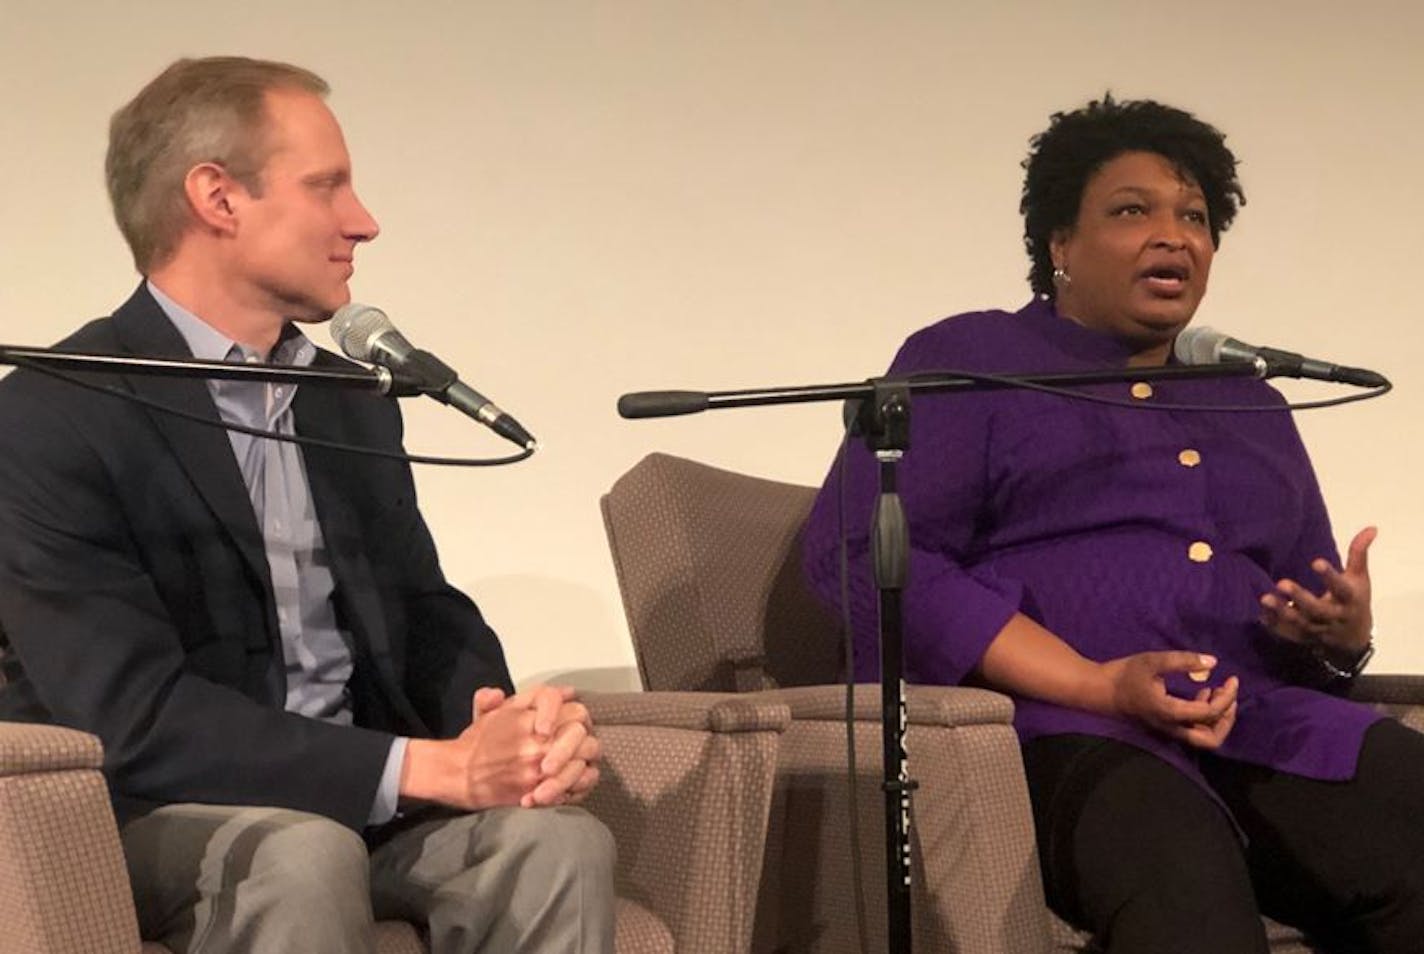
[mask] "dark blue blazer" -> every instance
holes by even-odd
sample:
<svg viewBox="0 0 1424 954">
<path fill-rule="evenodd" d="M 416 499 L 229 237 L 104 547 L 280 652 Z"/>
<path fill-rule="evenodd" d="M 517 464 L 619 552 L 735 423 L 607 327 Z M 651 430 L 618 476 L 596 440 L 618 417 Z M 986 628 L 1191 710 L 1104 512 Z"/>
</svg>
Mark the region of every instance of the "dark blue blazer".
<svg viewBox="0 0 1424 954">
<path fill-rule="evenodd" d="M 365 824 L 393 734 L 449 738 L 469 724 L 472 692 L 481 685 L 511 687 L 500 644 L 472 602 L 446 582 L 417 502 L 408 464 L 303 447 L 309 483 L 335 579 L 338 620 L 349 635 L 356 669 L 349 685 L 357 728 L 331 725 L 286 712 L 282 652 L 268 567 L 254 512 L 225 432 L 24 369 L 0 381 L 0 719 L 50 722 L 95 733 L 104 741 L 106 774 L 121 821 L 153 804 L 183 801 L 280 806 L 321 813 L 357 829 Z M 294 403 L 296 431 L 304 435 L 393 450 L 401 447 L 402 423 L 395 401 L 369 393 L 303 386 Z M 92 322 L 59 345 L 70 350 L 146 356 L 189 356 L 185 341 L 142 286 L 113 316 Z M 142 376 L 84 378 L 217 421 L 219 415 L 202 380 Z M 318 366 L 348 363 L 322 350 Z"/>
</svg>

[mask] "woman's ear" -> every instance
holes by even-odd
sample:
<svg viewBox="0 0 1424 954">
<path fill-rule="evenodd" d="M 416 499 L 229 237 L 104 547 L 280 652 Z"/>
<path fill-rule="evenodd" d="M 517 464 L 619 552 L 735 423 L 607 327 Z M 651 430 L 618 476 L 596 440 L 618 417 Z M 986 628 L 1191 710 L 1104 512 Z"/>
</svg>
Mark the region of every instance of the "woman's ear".
<svg viewBox="0 0 1424 954">
<path fill-rule="evenodd" d="M 1050 235 L 1049 244 L 1049 251 L 1052 264 L 1055 269 L 1067 270 L 1068 245 L 1072 235 L 1072 228 L 1065 227 L 1056 230 Z"/>
</svg>

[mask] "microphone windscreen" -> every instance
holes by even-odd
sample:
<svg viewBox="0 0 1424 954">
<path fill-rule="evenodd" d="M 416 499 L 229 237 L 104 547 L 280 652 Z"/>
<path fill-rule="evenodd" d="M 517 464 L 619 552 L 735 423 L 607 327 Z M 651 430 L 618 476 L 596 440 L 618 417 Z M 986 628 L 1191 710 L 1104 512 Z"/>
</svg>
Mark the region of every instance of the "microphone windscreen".
<svg viewBox="0 0 1424 954">
<path fill-rule="evenodd" d="M 1176 338 L 1173 348 L 1175 357 L 1183 364 L 1192 365 L 1212 364 L 1220 362 L 1220 347 L 1228 336 L 1207 326 L 1196 326 L 1184 329 Z"/>
<path fill-rule="evenodd" d="M 372 361 L 373 347 L 375 341 L 381 334 L 394 329 L 394 325 L 383 311 L 372 306 L 351 302 L 338 309 L 333 315 L 330 330 L 333 339 L 347 356 L 360 361 Z"/>
</svg>

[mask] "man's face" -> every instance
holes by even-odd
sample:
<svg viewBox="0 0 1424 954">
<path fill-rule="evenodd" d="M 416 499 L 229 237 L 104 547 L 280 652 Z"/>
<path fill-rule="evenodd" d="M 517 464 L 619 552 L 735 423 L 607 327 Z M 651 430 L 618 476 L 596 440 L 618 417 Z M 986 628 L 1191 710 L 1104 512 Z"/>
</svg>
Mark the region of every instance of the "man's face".
<svg viewBox="0 0 1424 954">
<path fill-rule="evenodd" d="M 304 91 L 277 89 L 266 94 L 270 154 L 261 174 L 261 187 L 255 195 L 237 187 L 243 200 L 233 264 L 255 306 L 298 321 L 321 321 L 351 299 L 347 283 L 354 270 L 355 245 L 375 238 L 380 228 L 358 199 L 352 184 L 350 160 L 339 124 L 320 98 Z"/>
</svg>

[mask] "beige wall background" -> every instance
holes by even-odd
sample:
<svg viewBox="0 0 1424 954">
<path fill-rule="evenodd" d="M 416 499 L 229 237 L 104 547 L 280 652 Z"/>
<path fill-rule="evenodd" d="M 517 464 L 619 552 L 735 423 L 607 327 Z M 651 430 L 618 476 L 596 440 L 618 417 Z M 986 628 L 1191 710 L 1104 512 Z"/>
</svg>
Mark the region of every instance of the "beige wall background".
<svg viewBox="0 0 1424 954">
<path fill-rule="evenodd" d="M 1383 370 L 1397 385 L 1385 400 L 1301 416 L 1341 541 L 1369 521 L 1383 528 L 1373 555 L 1380 670 L 1424 671 L 1424 632 L 1415 622 L 1424 594 L 1419 305 L 1424 141 L 1424 6 L 1380 0 L 1245 4 L 1215 0 L 1173 7 L 1135 2 L 719 2 L 715 0 L 498 3 L 253 0 L 234 6 L 152 2 L 0 0 L 0 342 L 43 344 L 116 305 L 137 281 L 102 194 L 101 166 L 108 114 L 176 56 L 234 52 L 301 62 L 329 78 L 354 158 L 358 188 L 385 231 L 359 254 L 354 296 L 385 308 L 411 339 L 439 353 L 538 434 L 544 449 L 529 463 L 492 472 L 420 469 L 419 486 L 451 580 L 474 594 L 502 634 L 517 680 L 564 676 L 588 687 L 637 684 L 596 501 L 615 477 L 655 449 L 780 479 L 819 483 L 837 438 L 839 409 L 819 406 L 625 423 L 613 411 L 620 392 L 665 387 L 716 389 L 855 379 L 880 371 L 905 334 L 947 313 L 1028 300 L 1017 206 L 1025 142 L 1054 112 L 1102 93 L 1166 99 L 1222 127 L 1240 157 L 1249 203 L 1225 240 L 1199 320 L 1251 341 Z M 503 453 L 503 444 L 440 405 L 406 403 L 411 449 L 470 455 Z M 1324 388 L 1285 387 L 1293 396 L 1322 395 Z"/>
</svg>

